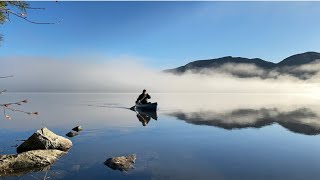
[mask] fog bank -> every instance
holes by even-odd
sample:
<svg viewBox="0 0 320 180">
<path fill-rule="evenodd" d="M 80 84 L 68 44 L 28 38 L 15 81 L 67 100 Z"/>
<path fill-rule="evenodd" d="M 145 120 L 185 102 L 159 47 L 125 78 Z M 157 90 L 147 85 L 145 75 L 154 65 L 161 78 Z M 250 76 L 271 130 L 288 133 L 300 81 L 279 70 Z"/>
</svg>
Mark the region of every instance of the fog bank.
<svg viewBox="0 0 320 180">
<path fill-rule="evenodd" d="M 288 74 L 283 75 L 272 72 L 271 76 L 276 76 L 276 78 L 261 78 L 256 76 L 245 78 L 238 78 L 227 71 L 235 73 L 239 72 L 255 75 L 264 74 L 264 71 L 254 66 L 239 65 L 239 66 L 231 64 L 224 66 L 209 73 L 198 74 L 190 72 L 183 75 L 175 75 L 161 72 L 159 69 L 151 68 L 138 59 L 128 57 L 111 59 L 107 59 L 98 63 L 94 60 L 78 61 L 78 58 L 55 59 L 34 57 L 17 57 L 13 58 L 0 58 L 0 76 L 9 75 L 14 75 L 14 78 L 0 79 L 0 89 L 7 89 L 11 92 L 139 92 L 144 88 L 152 92 L 187 92 L 224 93 L 315 93 L 319 92 L 319 73 L 320 67 L 319 63 L 305 66 L 292 68 L 292 71 L 308 70 L 315 74 L 306 80 L 302 80 Z"/>
</svg>

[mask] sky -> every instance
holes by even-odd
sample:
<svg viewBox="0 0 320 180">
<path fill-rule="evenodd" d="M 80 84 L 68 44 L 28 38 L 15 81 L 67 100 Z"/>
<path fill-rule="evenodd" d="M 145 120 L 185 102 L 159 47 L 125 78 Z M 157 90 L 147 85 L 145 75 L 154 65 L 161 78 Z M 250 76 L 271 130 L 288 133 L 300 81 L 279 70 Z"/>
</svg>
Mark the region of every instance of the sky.
<svg viewBox="0 0 320 180">
<path fill-rule="evenodd" d="M 320 16 L 320 2 L 59 2 L 30 2 L 31 7 L 44 7 L 46 10 L 29 10 L 28 15 L 29 19 L 40 22 L 52 22 L 57 23 L 52 25 L 38 25 L 29 23 L 21 19 L 11 17 L 11 21 L 0 27 L 0 31 L 4 36 L 5 40 L 0 47 L 0 59 L 14 57 L 37 57 L 50 58 L 62 61 L 68 57 L 82 61 L 97 63 L 106 59 L 121 57 L 131 57 L 139 59 L 146 65 L 159 70 L 176 67 L 195 60 L 215 58 L 225 56 L 238 56 L 252 58 L 258 57 L 268 61 L 277 62 L 291 55 L 308 51 L 320 51 L 320 23 L 316 23 Z"/>
<path fill-rule="evenodd" d="M 40 25 L 27 22 L 22 19 L 11 17 L 11 21 L 0 26 L 0 33 L 5 37 L 0 47 L 0 76 L 14 75 L 14 78 L 0 79 L 0 89 L 6 89 L 10 92 L 140 92 L 145 88 L 152 92 L 253 93 L 304 93 L 315 94 L 319 97 L 320 62 L 292 70 L 297 71 L 304 70 L 317 72 L 315 76 L 307 80 L 302 80 L 289 75 L 282 75 L 275 71 L 271 72 L 272 77 L 266 79 L 255 76 L 251 78 L 240 78 L 232 76 L 232 72 L 237 72 L 251 74 L 265 74 L 264 70 L 254 66 L 229 64 L 205 75 L 191 73 L 180 76 L 162 73 L 161 70 L 172 68 L 183 65 L 195 60 L 231 56 L 254 58 L 258 57 L 268 61 L 277 62 L 291 55 L 308 51 L 315 51 L 320 52 L 320 23 L 316 23 L 320 17 L 320 2 L 59 2 L 30 2 L 31 7 L 40 7 L 46 10 L 28 10 L 28 19 L 38 22 L 52 22 L 56 24 Z"/>
</svg>

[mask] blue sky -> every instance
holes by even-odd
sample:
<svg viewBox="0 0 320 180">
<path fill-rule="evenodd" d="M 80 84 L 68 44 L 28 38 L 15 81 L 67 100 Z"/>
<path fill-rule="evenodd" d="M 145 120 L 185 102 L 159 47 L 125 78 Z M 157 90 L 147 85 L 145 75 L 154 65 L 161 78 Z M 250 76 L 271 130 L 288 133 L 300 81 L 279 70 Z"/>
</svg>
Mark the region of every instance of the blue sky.
<svg viewBox="0 0 320 180">
<path fill-rule="evenodd" d="M 161 69 L 174 67 L 185 64 L 193 60 L 213 58 L 224 56 L 258 57 L 270 61 L 277 62 L 291 55 L 307 51 L 320 51 L 320 22 L 320 2 L 29 2 L 32 7 L 45 7 L 47 10 L 29 10 L 29 19 L 48 22 L 60 22 L 53 25 L 39 25 L 31 24 L 21 19 L 12 17 L 11 21 L 0 27 L 0 32 L 6 37 L 0 48 L 0 57 L 6 57 L 29 56 L 62 58 L 71 56 L 80 57 L 88 57 L 87 61 L 97 62 L 102 59 L 89 58 L 98 56 L 105 57 L 131 56 L 143 59 L 150 66 Z"/>
</svg>

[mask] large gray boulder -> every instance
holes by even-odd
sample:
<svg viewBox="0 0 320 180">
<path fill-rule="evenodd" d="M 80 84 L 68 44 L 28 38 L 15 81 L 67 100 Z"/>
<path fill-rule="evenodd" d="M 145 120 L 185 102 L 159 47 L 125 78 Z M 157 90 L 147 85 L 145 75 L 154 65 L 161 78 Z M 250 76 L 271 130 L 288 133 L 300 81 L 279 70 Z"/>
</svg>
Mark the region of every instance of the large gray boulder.
<svg viewBox="0 0 320 180">
<path fill-rule="evenodd" d="M 18 154 L 4 155 L 0 155 L 0 177 L 13 176 L 17 176 L 30 172 L 37 171 L 41 171 L 46 169 L 51 165 L 60 157 L 67 153 L 59 150 L 31 150 L 33 151 L 29 151 Z"/>
<path fill-rule="evenodd" d="M 56 150 L 66 151 L 72 147 L 72 142 L 68 139 L 57 135 L 45 127 L 41 129 L 36 131 L 35 133 L 19 146 L 17 148 L 17 152 L 19 153 L 32 150 L 49 149 L 58 149 Z"/>
<path fill-rule="evenodd" d="M 112 169 L 114 170 L 127 171 L 135 167 L 132 165 L 134 164 L 136 159 L 136 155 L 134 154 L 132 154 L 132 155 L 116 157 L 110 158 L 108 159 L 103 163 Z"/>
</svg>

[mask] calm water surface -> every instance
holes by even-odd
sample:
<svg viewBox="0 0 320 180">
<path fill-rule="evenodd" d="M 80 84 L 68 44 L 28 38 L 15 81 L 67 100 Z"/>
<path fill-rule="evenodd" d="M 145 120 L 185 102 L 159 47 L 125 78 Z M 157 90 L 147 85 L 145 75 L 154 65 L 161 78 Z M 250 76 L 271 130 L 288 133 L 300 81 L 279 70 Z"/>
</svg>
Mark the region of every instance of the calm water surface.
<svg viewBox="0 0 320 180">
<path fill-rule="evenodd" d="M 117 179 L 244 179 L 320 179 L 320 100 L 309 96 L 298 95 L 232 94 L 151 94 L 152 100 L 158 102 L 157 120 L 151 119 L 145 123 L 139 120 L 136 112 L 126 109 L 132 106 L 138 94 L 120 94 L 22 93 L 10 93 L 1 96 L 0 102 L 16 101 L 26 98 L 31 102 L 18 108 L 28 111 L 39 111 L 40 116 L 30 116 L 20 113 L 9 113 L 14 118 L 7 120 L 3 117 L 0 121 L 0 154 L 14 154 L 17 150 L 14 146 L 22 142 L 16 140 L 26 139 L 39 128 L 46 127 L 58 134 L 63 136 L 77 125 L 81 125 L 84 129 L 79 136 L 71 138 L 74 145 L 72 149 L 51 167 L 47 174 L 52 179 Z M 110 169 L 103 164 L 106 159 L 115 156 L 134 154 L 138 155 L 134 169 L 128 172 L 122 172 Z M 42 179 L 47 171 L 30 173 L 17 177 L 4 177 L 8 179 Z"/>
</svg>

